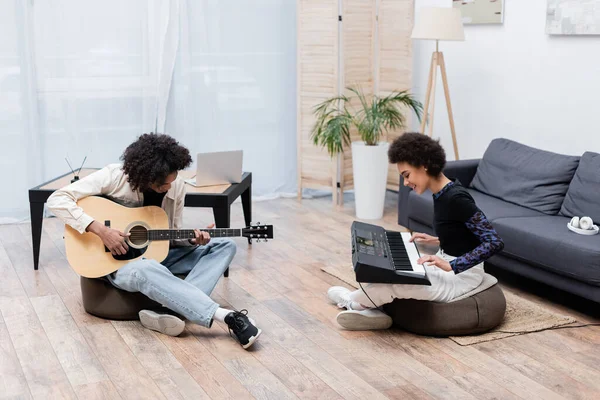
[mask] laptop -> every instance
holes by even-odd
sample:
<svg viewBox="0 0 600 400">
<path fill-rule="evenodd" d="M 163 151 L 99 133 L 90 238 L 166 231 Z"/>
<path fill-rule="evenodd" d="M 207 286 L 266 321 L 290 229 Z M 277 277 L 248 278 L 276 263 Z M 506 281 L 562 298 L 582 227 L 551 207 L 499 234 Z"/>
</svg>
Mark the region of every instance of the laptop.
<svg viewBox="0 0 600 400">
<path fill-rule="evenodd" d="M 193 186 L 198 187 L 237 183 L 241 182 L 242 176 L 242 168 L 243 150 L 236 150 L 234 151 L 229 151 L 202 153 L 197 153 L 196 175 L 192 178 L 184 181 Z"/>
</svg>

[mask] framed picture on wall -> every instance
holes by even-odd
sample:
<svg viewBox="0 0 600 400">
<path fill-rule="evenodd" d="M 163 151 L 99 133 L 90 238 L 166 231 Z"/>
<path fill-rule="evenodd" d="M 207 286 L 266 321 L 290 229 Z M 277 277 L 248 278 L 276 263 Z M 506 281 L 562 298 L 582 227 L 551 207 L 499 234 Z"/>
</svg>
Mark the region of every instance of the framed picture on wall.
<svg viewBox="0 0 600 400">
<path fill-rule="evenodd" d="M 503 24 L 504 6 L 504 0 L 453 0 L 453 7 L 461 9 L 463 24 L 467 25 L 472 24 Z"/>
<path fill-rule="evenodd" d="M 547 0 L 546 27 L 546 33 L 553 35 L 596 35 L 600 34 L 600 0 Z"/>
</svg>

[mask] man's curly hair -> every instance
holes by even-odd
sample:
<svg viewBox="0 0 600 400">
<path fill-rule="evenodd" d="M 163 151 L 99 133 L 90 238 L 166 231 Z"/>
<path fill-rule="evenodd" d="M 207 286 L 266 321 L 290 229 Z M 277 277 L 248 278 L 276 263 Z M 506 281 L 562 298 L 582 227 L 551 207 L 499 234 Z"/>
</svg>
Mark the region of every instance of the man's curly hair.
<svg viewBox="0 0 600 400">
<path fill-rule="evenodd" d="M 192 160 L 188 149 L 178 143 L 175 139 L 166 134 L 146 133 L 141 135 L 138 139 L 127 147 L 121 157 L 123 164 L 122 170 L 128 176 L 128 180 L 133 190 L 146 191 L 152 184 L 164 182 L 169 174 L 184 169 L 190 165 Z"/>
<path fill-rule="evenodd" d="M 446 163 L 446 156 L 443 147 L 439 144 L 439 140 L 435 140 L 424 134 L 414 132 L 406 133 L 394 140 L 388 151 L 389 162 L 395 164 L 405 162 L 414 167 L 426 167 L 428 176 L 436 177 L 441 173 Z"/>
</svg>

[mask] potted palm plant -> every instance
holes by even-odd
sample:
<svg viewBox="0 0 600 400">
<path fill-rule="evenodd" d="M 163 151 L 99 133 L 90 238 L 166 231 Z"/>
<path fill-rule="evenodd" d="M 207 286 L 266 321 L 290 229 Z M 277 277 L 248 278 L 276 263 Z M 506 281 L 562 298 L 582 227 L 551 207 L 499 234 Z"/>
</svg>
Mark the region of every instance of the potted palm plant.
<svg viewBox="0 0 600 400">
<path fill-rule="evenodd" d="M 316 106 L 314 110 L 316 121 L 311 133 L 313 144 L 325 147 L 332 158 L 343 151 L 345 145 L 351 145 L 352 153 L 356 216 L 362 219 L 377 219 L 382 218 L 387 180 L 388 164 L 387 152 L 390 144 L 385 140 L 381 140 L 388 130 L 405 128 L 406 118 L 401 107 L 412 109 L 420 120 L 423 107 L 408 91 L 396 91 L 384 97 L 373 95 L 367 97 L 360 88 L 347 88 L 360 101 L 360 107 L 354 108 L 350 105 L 351 98 L 344 96 L 337 96 L 326 100 Z M 351 142 L 350 132 L 353 125 L 357 130 L 362 140 Z"/>
</svg>

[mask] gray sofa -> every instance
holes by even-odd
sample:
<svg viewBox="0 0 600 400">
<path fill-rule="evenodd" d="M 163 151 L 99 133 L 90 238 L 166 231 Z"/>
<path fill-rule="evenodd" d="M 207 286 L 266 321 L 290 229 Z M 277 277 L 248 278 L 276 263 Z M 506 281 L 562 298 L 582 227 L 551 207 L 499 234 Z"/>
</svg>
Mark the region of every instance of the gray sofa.
<svg viewBox="0 0 600 400">
<path fill-rule="evenodd" d="M 572 216 L 590 216 L 596 225 L 600 223 L 600 154 L 587 152 L 580 156 L 567 156 L 529 147 L 507 139 L 496 139 L 491 142 L 482 159 L 448 162 L 444 172 L 451 179 L 456 178 L 468 189 L 479 207 L 486 215 L 505 243 L 504 250 L 487 261 L 494 266 L 549 285 L 591 300 L 600 303 L 600 235 L 586 236 L 569 231 L 567 225 Z M 431 193 L 417 194 L 404 185 L 400 176 L 398 212 L 398 223 L 413 231 L 433 234 L 433 199 Z"/>
</svg>

